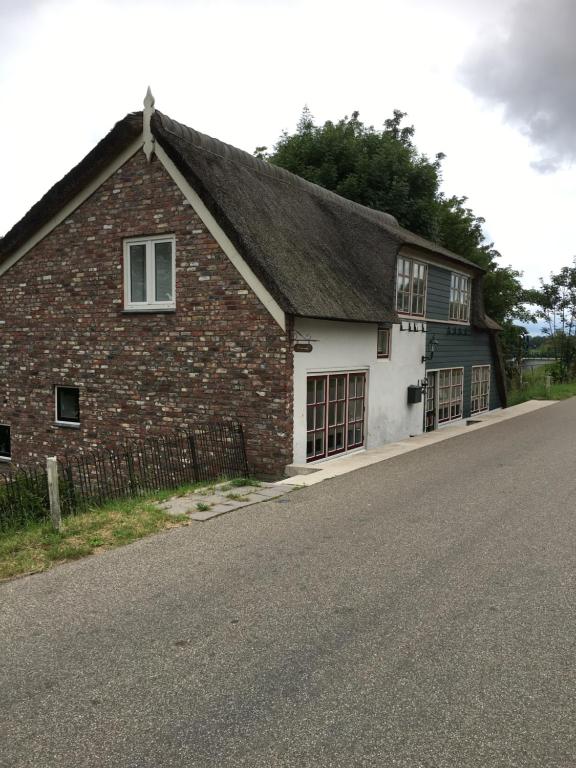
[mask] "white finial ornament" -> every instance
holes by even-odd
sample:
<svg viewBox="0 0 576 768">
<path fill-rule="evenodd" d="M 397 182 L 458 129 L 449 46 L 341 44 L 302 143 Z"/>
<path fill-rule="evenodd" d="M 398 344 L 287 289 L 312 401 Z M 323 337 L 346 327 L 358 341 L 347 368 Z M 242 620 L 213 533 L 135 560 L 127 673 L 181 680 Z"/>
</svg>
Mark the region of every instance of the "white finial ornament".
<svg viewBox="0 0 576 768">
<path fill-rule="evenodd" d="M 155 100 L 150 88 L 150 86 L 148 86 L 144 101 L 143 122 L 143 134 L 144 140 L 143 149 L 148 162 L 150 162 L 154 149 L 154 139 L 151 128 L 151 118 L 155 110 Z"/>
</svg>

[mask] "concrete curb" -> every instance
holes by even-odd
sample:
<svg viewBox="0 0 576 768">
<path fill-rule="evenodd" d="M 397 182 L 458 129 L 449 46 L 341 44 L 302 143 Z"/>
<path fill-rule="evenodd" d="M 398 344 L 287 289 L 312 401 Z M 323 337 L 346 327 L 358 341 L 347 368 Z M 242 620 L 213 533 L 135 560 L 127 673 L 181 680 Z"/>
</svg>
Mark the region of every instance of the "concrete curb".
<svg viewBox="0 0 576 768">
<path fill-rule="evenodd" d="M 470 433 L 555 404 L 560 401 L 547 401 L 531 400 L 518 405 L 465 419 L 456 426 L 451 426 L 410 438 L 406 440 L 338 457 L 316 465 L 319 469 L 309 474 L 297 475 L 278 481 L 277 485 L 306 486 L 314 485 L 328 479 L 342 475 L 449 439 Z M 310 464 L 302 467 L 310 470 Z"/>
</svg>

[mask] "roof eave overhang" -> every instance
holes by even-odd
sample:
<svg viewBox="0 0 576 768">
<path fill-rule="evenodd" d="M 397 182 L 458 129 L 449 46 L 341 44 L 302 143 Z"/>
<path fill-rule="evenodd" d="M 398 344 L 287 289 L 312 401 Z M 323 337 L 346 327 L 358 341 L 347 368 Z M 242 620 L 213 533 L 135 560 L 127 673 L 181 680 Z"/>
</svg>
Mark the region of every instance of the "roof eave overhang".
<svg viewBox="0 0 576 768">
<path fill-rule="evenodd" d="M 414 253 L 421 254 L 423 258 L 439 265 L 445 265 L 447 261 L 457 269 L 460 271 L 467 272 L 471 274 L 481 275 L 485 274 L 487 270 L 455 254 L 451 255 L 442 251 L 435 251 L 432 247 L 428 248 L 407 242 L 403 242 L 400 247 L 399 253 L 402 254 Z"/>
</svg>

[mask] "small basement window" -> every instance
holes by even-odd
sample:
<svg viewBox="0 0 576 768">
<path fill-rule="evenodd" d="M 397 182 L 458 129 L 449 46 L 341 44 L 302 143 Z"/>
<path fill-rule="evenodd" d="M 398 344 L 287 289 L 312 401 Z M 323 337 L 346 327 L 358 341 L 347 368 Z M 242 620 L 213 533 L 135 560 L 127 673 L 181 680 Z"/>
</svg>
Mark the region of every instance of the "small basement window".
<svg viewBox="0 0 576 768">
<path fill-rule="evenodd" d="M 0 461 L 7 461 L 11 459 L 11 437 L 10 426 L 0 424 Z"/>
<path fill-rule="evenodd" d="M 175 239 L 172 235 L 163 237 L 142 238 L 126 240 L 124 244 L 124 309 L 132 311 L 157 311 L 175 309 Z"/>
<path fill-rule="evenodd" d="M 79 394 L 79 388 L 74 387 L 56 386 L 56 423 L 64 425 L 79 425 L 80 421 Z"/>
</svg>

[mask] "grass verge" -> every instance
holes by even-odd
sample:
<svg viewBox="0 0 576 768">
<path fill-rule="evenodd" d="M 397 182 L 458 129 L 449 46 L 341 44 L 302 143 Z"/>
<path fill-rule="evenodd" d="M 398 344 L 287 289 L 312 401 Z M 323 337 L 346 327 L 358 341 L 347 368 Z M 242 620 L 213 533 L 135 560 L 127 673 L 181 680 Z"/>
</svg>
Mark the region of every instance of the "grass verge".
<svg viewBox="0 0 576 768">
<path fill-rule="evenodd" d="M 508 405 L 511 406 L 530 400 L 561 400 L 576 396 L 576 382 L 552 384 L 548 392 L 542 379 L 535 379 L 526 381 L 522 389 L 511 389 L 508 396 Z"/>
<path fill-rule="evenodd" d="M 186 515 L 176 516 L 165 513 L 154 503 L 194 492 L 201 493 L 213 490 L 213 485 L 197 484 L 158 492 L 134 498 L 112 501 L 105 505 L 63 519 L 61 532 L 54 531 L 50 523 L 30 523 L 23 527 L 0 533 L 0 582 L 20 575 L 42 572 L 57 564 L 76 559 L 127 544 L 160 531 L 189 524 L 190 520 Z M 250 478 L 236 478 L 228 482 L 232 487 L 257 486 L 259 482 Z M 195 506 L 211 508 L 201 502 Z"/>
<path fill-rule="evenodd" d="M 44 571 L 57 564 L 124 545 L 162 530 L 189 524 L 187 516 L 175 516 L 166 514 L 153 503 L 196 490 L 195 486 L 188 486 L 183 488 L 157 492 L 148 496 L 115 501 L 98 508 L 89 510 L 80 514 L 63 518 L 61 532 L 54 531 L 49 523 L 31 523 L 24 527 L 0 534 L 0 581 L 19 575 Z"/>
</svg>

